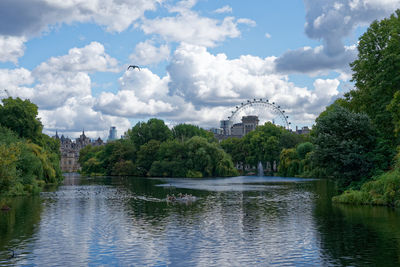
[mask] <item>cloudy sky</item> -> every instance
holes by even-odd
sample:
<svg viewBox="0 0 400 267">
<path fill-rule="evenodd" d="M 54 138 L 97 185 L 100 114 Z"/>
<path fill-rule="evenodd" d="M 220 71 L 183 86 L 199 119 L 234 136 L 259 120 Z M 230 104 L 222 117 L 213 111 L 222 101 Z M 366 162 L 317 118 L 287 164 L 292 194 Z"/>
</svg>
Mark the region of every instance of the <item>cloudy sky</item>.
<svg viewBox="0 0 400 267">
<path fill-rule="evenodd" d="M 170 126 L 183 122 L 195 124 L 206 128 L 219 126 L 219 120 L 226 118 L 238 103 L 254 98 L 267 98 L 279 104 L 288 114 L 293 126 L 313 125 L 315 119 L 324 108 L 351 88 L 349 63 L 357 57 L 357 40 L 372 21 L 389 15 L 400 6 L 400 0 L 267 0 L 185 0 L 181 1 L 163 0 L 0 0 L 0 97 L 12 96 L 30 100 L 39 106 L 39 115 L 48 134 L 54 134 L 56 130 L 74 138 L 84 129 L 92 137 L 107 137 L 110 126 L 116 126 L 120 135 L 139 121 L 154 117 L 164 119 Z M 129 64 L 139 65 L 141 70 L 126 70 Z"/>
</svg>

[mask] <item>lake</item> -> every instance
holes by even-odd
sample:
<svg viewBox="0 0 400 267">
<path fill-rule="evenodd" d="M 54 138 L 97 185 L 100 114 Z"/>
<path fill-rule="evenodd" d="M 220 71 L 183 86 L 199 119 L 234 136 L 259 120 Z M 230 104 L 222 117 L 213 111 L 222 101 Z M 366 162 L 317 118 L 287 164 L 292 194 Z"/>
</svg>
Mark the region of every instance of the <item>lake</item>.
<svg viewBox="0 0 400 267">
<path fill-rule="evenodd" d="M 67 175 L 63 185 L 56 188 L 49 188 L 39 196 L 8 199 L 12 210 L 0 212 L 0 266 L 205 266 L 387 266 L 400 265 L 400 212 L 394 209 L 382 207 L 351 206 L 332 204 L 330 198 L 336 193 L 333 183 L 327 180 L 269 177 L 245 177 L 200 179 L 108 177 L 84 178 L 77 175 Z M 193 195 L 192 199 L 179 201 L 167 201 L 166 196 L 180 193 Z M 13 250 L 15 256 L 10 258 Z"/>
</svg>

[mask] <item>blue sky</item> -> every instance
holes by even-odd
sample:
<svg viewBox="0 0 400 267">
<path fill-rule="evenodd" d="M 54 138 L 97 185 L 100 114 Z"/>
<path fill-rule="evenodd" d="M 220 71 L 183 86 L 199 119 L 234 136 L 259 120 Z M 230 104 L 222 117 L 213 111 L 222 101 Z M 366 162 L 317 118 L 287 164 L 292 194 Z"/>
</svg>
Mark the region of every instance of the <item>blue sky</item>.
<svg viewBox="0 0 400 267">
<path fill-rule="evenodd" d="M 250 1 L 196 0 L 2 0 L 0 6 L 0 88 L 6 88 L 10 96 L 30 99 L 39 106 L 39 115 L 48 134 L 58 131 L 72 137 L 77 136 L 83 128 L 93 137 L 106 137 L 110 126 L 116 126 L 120 135 L 138 121 L 154 117 L 163 119 L 170 125 L 181 123 L 192 123 L 206 128 L 218 127 L 220 119 L 225 119 L 236 104 L 251 98 L 268 98 L 280 104 L 287 111 L 293 126 L 311 126 L 318 115 L 324 108 L 351 88 L 351 70 L 347 65 L 357 57 L 357 40 L 373 20 L 389 16 L 400 4 L 400 0 L 339 0 L 335 1 L 299 0 L 254 0 Z M 129 64 L 139 65 L 142 70 L 125 70 Z M 7 96 L 2 90 L 0 98 Z"/>
</svg>

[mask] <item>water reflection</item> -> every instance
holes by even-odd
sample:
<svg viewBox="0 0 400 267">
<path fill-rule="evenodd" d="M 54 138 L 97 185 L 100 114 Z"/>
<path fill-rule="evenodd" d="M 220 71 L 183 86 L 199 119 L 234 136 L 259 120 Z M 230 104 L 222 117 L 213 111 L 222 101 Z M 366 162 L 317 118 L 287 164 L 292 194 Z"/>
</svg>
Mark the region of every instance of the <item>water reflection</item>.
<svg viewBox="0 0 400 267">
<path fill-rule="evenodd" d="M 350 206 L 344 205 L 336 205 L 332 207 L 332 214 L 330 217 L 318 216 L 316 218 L 319 224 L 319 230 L 321 242 L 321 248 L 326 257 L 336 264 L 343 266 L 400 266 L 400 218 L 400 214 L 391 208 L 381 207 Z"/>
<path fill-rule="evenodd" d="M 13 213 L 0 214 L 0 247 L 2 251 L 0 265 L 5 266 L 9 264 L 7 248 L 16 248 L 20 253 L 11 261 L 17 265 L 64 266 L 106 265 L 110 266 L 143 265 L 157 266 L 164 265 L 180 266 L 197 265 L 203 266 L 284 265 L 346 265 L 361 266 L 383 262 L 398 263 L 400 230 L 396 227 L 399 223 L 399 214 L 387 209 L 355 208 L 331 205 L 330 198 L 335 192 L 334 187 L 326 180 L 309 180 L 272 177 L 242 177 L 218 179 L 159 179 L 137 178 L 82 178 L 78 176 L 68 176 L 63 187 L 41 194 L 40 198 L 20 199 L 21 203 L 14 206 Z M 197 197 L 195 202 L 167 202 L 165 196 L 178 193 L 191 194 Z"/>
<path fill-rule="evenodd" d="M 12 208 L 8 211 L 0 211 L 0 265 L 12 263 L 16 259 L 8 259 L 12 254 L 11 249 L 21 258 L 25 257 L 29 252 L 29 245 L 35 232 L 37 232 L 39 222 L 40 222 L 42 210 L 41 201 L 40 197 L 33 197 L 25 198 L 20 197 L 16 198 L 2 199 Z"/>
</svg>

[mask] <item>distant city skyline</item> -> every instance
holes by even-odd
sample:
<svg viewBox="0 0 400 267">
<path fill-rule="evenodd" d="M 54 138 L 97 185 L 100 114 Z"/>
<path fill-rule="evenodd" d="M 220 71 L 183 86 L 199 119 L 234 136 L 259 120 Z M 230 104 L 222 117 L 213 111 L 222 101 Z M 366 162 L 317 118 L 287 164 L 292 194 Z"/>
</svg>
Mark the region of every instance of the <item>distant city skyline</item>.
<svg viewBox="0 0 400 267">
<path fill-rule="evenodd" d="M 357 57 L 357 40 L 373 20 L 389 16 L 400 6 L 400 0 L 353 0 L 321 1 L 311 0 L 253 1 L 161 0 L 104 0 L 53 0 L 20 0 L 16 1 L 0 1 L 0 99 L 9 96 L 27 98 L 38 106 L 45 133 L 54 136 L 56 129 L 76 138 L 83 128 L 91 136 L 107 139 L 110 127 L 115 126 L 121 135 L 138 122 L 154 117 L 162 119 L 170 126 L 180 123 L 191 123 L 205 128 L 218 127 L 220 120 L 226 119 L 234 106 L 247 99 L 267 98 L 279 104 L 288 114 L 293 127 L 311 126 L 321 111 L 353 86 L 350 82 L 351 72 L 348 64 Z M 130 65 L 138 65 L 140 69 L 134 68 L 126 69 Z"/>
</svg>

